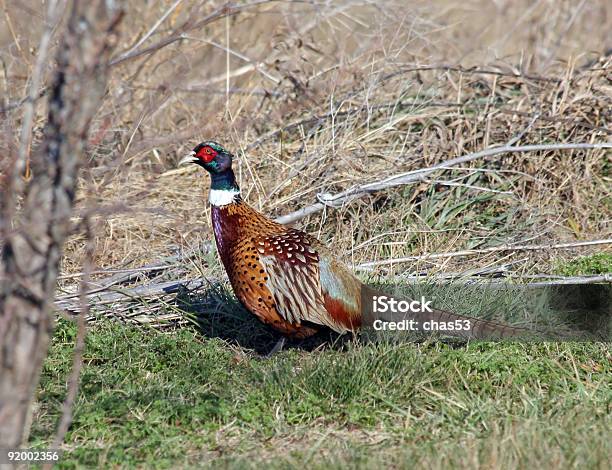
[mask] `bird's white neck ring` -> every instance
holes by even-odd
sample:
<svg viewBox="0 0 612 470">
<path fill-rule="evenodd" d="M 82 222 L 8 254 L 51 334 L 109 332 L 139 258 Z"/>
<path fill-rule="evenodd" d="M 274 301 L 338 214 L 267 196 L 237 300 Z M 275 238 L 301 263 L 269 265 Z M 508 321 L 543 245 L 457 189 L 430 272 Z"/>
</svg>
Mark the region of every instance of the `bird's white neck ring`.
<svg viewBox="0 0 612 470">
<path fill-rule="evenodd" d="M 236 197 L 241 193 L 238 189 L 231 188 L 233 189 L 211 189 L 209 195 L 209 201 L 211 205 L 216 206 L 224 206 L 235 202 Z"/>
</svg>

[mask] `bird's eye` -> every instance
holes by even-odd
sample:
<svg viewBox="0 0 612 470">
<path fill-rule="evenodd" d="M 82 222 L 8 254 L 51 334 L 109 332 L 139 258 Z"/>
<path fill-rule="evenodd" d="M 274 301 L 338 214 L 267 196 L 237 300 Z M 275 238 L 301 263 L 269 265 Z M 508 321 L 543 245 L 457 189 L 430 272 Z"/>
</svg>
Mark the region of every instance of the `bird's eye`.
<svg viewBox="0 0 612 470">
<path fill-rule="evenodd" d="M 201 159 L 206 163 L 210 163 L 216 157 L 217 153 L 214 149 L 209 146 L 205 146 L 207 147 L 203 147 L 197 152 L 197 157 Z"/>
</svg>

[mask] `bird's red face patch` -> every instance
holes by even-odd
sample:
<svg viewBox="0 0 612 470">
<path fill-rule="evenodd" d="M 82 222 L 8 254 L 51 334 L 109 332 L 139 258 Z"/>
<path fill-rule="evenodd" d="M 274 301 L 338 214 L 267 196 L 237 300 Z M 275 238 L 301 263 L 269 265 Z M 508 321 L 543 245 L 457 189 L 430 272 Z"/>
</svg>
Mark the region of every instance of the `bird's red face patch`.
<svg viewBox="0 0 612 470">
<path fill-rule="evenodd" d="M 199 150 L 195 156 L 206 163 L 210 163 L 217 156 L 218 152 L 213 149 L 213 148 L 209 146 L 205 146 Z"/>
</svg>

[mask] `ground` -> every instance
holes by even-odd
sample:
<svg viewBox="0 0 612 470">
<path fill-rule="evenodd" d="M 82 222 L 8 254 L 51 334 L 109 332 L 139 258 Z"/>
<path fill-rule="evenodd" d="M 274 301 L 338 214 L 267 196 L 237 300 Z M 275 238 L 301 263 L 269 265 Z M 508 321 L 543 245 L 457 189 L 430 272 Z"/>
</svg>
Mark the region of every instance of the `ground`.
<svg viewBox="0 0 612 470">
<path fill-rule="evenodd" d="M 611 426 L 612 355 L 606 343 L 477 343 L 459 345 L 436 342 L 410 343 L 393 341 L 365 344 L 354 342 L 313 352 L 294 348 L 267 359 L 220 339 L 208 339 L 189 327 L 166 333 L 106 321 L 89 330 L 79 397 L 61 468 L 71 468 L 81 465 L 166 468 L 191 465 L 219 468 L 260 468 L 263 463 L 272 468 L 293 468 L 306 465 L 315 468 L 363 468 L 382 464 L 406 468 L 484 467 L 489 468 L 607 468 L 612 450 L 608 431 Z M 57 327 L 51 353 L 45 365 L 33 433 L 34 443 L 42 444 L 51 435 L 60 411 L 76 333 L 74 324 L 62 320 Z"/>
<path fill-rule="evenodd" d="M 165 305 L 168 310 L 182 309 L 190 324 L 162 329 L 126 324 L 110 319 L 98 321 L 88 329 L 80 393 L 74 411 L 74 421 L 66 439 L 61 468 L 84 465 L 167 468 L 184 465 L 217 468 L 293 468 L 305 465 L 315 468 L 427 467 L 542 468 L 607 468 L 612 447 L 607 434 L 612 422 L 612 354 L 609 339 L 612 323 L 607 312 L 607 341 L 465 342 L 440 338 L 412 338 L 396 335 L 341 337 L 328 333 L 312 340 L 290 343 L 286 349 L 269 358 L 267 354 L 279 337 L 233 300 L 227 286 L 213 286 L 203 295 L 190 293 L 176 305 Z M 32 429 L 34 445 L 46 448 L 60 415 L 77 332 L 75 322 L 62 319 L 57 324 L 50 353 L 45 364 Z M 493 310 L 509 312 L 508 305 L 521 305 L 515 294 L 481 296 L 460 287 L 446 295 L 452 309 L 480 316 Z M 593 274 L 610 271 L 611 255 L 581 257 L 557 267 L 558 272 Z M 468 293 L 482 302 L 463 299 Z M 557 320 L 555 332 L 564 328 Z"/>
</svg>

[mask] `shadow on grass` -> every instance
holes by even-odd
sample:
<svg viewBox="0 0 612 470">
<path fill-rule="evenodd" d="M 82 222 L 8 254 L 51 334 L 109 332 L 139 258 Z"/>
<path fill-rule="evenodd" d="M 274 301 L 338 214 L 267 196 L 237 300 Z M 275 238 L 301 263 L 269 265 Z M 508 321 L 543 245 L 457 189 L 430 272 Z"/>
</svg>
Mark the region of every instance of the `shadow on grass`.
<svg viewBox="0 0 612 470">
<path fill-rule="evenodd" d="M 282 335 L 261 322 L 242 305 L 225 285 L 218 283 L 211 283 L 201 289 L 190 291 L 185 289 L 177 294 L 177 306 L 184 311 L 187 319 L 192 322 L 200 333 L 207 338 L 219 338 L 235 344 L 245 349 L 251 350 L 260 355 L 267 355 L 282 337 Z M 298 349 L 308 351 L 329 347 L 336 349 L 342 349 L 351 338 L 351 335 L 340 335 L 326 328 L 322 328 L 320 332 L 309 338 L 301 340 L 287 340 L 283 349 Z"/>
</svg>

